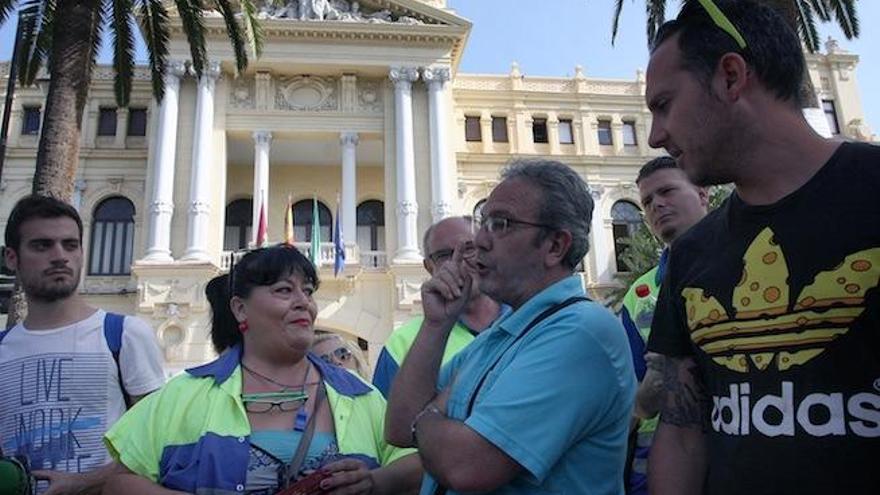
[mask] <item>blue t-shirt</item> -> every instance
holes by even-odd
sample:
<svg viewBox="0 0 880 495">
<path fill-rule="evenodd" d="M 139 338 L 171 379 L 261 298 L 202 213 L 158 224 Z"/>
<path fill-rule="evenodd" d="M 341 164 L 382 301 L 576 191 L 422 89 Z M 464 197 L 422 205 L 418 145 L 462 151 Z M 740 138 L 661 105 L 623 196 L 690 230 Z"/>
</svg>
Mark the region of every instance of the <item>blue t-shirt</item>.
<svg viewBox="0 0 880 495">
<path fill-rule="evenodd" d="M 441 371 L 439 386 L 453 385 L 446 411 L 449 417 L 460 420 L 520 464 L 525 470 L 511 482 L 492 493 L 505 494 L 574 493 L 579 494 L 622 494 L 627 434 L 636 385 L 631 355 L 625 334 L 618 319 L 603 307 L 593 302 L 575 303 L 553 314 L 514 342 L 535 317 L 554 305 L 572 297 L 585 295 L 580 277 L 571 276 L 543 290 L 515 311 L 500 318 Z M 471 394 L 482 377 L 497 360 L 498 364 L 483 383 L 470 416 L 466 413 Z M 437 483 L 427 474 L 421 488 L 421 495 L 433 495 Z"/>
</svg>

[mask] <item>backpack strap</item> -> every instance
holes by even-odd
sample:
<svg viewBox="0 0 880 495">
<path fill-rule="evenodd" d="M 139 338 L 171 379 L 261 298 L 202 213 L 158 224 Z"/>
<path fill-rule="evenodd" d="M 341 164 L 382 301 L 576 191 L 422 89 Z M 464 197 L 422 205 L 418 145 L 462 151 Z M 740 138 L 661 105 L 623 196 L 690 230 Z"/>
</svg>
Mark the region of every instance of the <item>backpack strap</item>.
<svg viewBox="0 0 880 495">
<path fill-rule="evenodd" d="M 0 342 L 1 344 L 4 338 L 5 338 L 14 327 L 1 331 L 0 332 Z"/>
<path fill-rule="evenodd" d="M 107 312 L 105 316 L 103 328 L 106 343 L 113 357 L 116 366 L 120 388 L 127 408 L 131 407 L 131 399 L 125 388 L 121 370 L 120 361 L 119 357 L 122 345 L 122 338 L 124 326 L 124 315 Z"/>
</svg>

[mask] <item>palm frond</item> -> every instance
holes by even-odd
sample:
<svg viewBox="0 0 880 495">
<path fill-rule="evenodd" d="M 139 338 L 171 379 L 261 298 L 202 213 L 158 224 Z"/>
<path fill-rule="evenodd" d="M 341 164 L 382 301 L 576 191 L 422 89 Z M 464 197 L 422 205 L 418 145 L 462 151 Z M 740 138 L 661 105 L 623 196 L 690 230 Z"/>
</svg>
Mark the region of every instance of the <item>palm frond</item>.
<svg viewBox="0 0 880 495">
<path fill-rule="evenodd" d="M 860 32 L 859 20 L 857 14 L 855 4 L 855 0 L 823 0 L 828 11 L 833 12 L 834 17 L 847 39 L 852 39 L 859 36 Z"/>
<path fill-rule="evenodd" d="M 114 51 L 113 61 L 115 74 L 114 79 L 114 90 L 117 103 L 120 107 L 128 107 L 132 86 L 132 79 L 134 71 L 134 43 L 132 25 L 132 0 L 112 0 L 112 22 L 110 26 L 113 35 Z"/>
<path fill-rule="evenodd" d="M 39 70 L 47 59 L 51 42 L 52 26 L 52 20 L 55 5 L 54 0 L 46 2 L 39 0 L 28 0 L 21 6 L 20 17 L 22 35 L 20 49 L 19 70 L 18 75 L 19 83 L 25 86 L 32 85 Z"/>
<path fill-rule="evenodd" d="M 615 0 L 615 5 L 612 23 L 612 37 L 611 42 L 613 47 L 614 45 L 618 29 L 620 17 L 622 10 L 623 4 L 623 0 Z"/>
<path fill-rule="evenodd" d="M 102 45 L 103 35 L 109 14 L 109 9 L 104 0 L 99 5 L 96 10 L 92 19 L 91 34 L 89 41 L 89 62 L 90 64 L 89 73 L 90 75 L 97 61 L 97 55 Z M 53 63 L 50 58 L 49 63 Z"/>
<path fill-rule="evenodd" d="M 0 26 L 2 26 L 8 18 L 10 14 L 14 11 L 16 6 L 17 0 L 0 0 Z"/>
<path fill-rule="evenodd" d="M 810 6 L 817 16 L 821 22 L 826 22 L 830 21 L 830 17 L 827 9 L 825 5 L 827 0 L 800 0 L 803 1 L 808 1 Z"/>
<path fill-rule="evenodd" d="M 140 9 L 140 17 L 149 59 L 151 75 L 153 94 L 157 101 L 161 102 L 164 96 L 164 76 L 167 68 L 168 50 L 168 45 L 170 37 L 168 13 L 161 0 L 141 0 Z"/>
<path fill-rule="evenodd" d="M 201 78 L 205 64 L 207 60 L 207 55 L 205 37 L 205 29 L 203 15 L 203 8 L 200 0 L 175 0 L 181 22 L 190 47 L 191 61 L 193 69 L 197 78 Z"/>
<path fill-rule="evenodd" d="M 245 49 L 246 41 L 243 37 L 242 29 L 237 20 L 234 12 L 228 0 L 213 0 L 214 5 L 221 14 L 226 24 L 227 30 L 234 52 L 236 63 L 237 72 L 243 71 L 248 62 L 248 56 Z"/>
<path fill-rule="evenodd" d="M 814 12 L 809 2 L 804 0 L 797 0 L 795 4 L 797 8 L 797 30 L 801 38 L 804 42 L 808 50 L 813 53 L 819 50 L 820 43 L 818 31 L 816 25 Z"/>
<path fill-rule="evenodd" d="M 665 21 L 665 10 L 666 4 L 665 0 L 646 0 L 647 26 L 647 31 L 648 47 L 652 46 L 657 33 L 660 27 Z"/>
<path fill-rule="evenodd" d="M 251 57 L 258 58 L 261 56 L 264 42 L 264 32 L 257 16 L 258 10 L 254 0 L 240 0 L 241 16 L 250 45 Z"/>
</svg>

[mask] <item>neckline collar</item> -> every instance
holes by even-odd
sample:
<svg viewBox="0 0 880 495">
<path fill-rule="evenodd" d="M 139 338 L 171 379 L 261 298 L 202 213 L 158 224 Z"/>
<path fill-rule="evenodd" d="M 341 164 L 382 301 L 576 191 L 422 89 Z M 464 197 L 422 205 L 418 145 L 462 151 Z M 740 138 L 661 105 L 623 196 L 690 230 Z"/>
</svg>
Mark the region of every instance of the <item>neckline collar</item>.
<svg viewBox="0 0 880 495">
<path fill-rule="evenodd" d="M 353 397 L 367 394 L 373 391 L 370 387 L 352 373 L 340 367 L 327 363 L 310 351 L 306 356 L 319 371 L 324 382 L 337 392 L 348 397 Z M 217 385 L 221 385 L 228 380 L 240 365 L 243 352 L 243 347 L 240 343 L 225 351 L 213 361 L 199 366 L 187 369 L 186 372 L 190 375 L 197 378 L 212 377 Z"/>
</svg>

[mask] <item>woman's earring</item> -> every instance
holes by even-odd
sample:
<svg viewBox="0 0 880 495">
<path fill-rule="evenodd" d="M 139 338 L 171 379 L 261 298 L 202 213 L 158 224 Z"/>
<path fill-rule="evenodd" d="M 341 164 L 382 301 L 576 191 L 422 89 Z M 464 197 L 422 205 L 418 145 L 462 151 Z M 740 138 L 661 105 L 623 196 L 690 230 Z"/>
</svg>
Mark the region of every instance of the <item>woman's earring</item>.
<svg viewBox="0 0 880 495">
<path fill-rule="evenodd" d="M 238 323 L 238 327 L 239 331 L 243 334 L 247 332 L 249 330 L 249 326 L 246 320 Z"/>
</svg>

